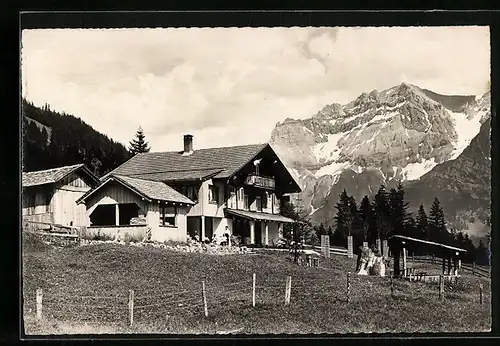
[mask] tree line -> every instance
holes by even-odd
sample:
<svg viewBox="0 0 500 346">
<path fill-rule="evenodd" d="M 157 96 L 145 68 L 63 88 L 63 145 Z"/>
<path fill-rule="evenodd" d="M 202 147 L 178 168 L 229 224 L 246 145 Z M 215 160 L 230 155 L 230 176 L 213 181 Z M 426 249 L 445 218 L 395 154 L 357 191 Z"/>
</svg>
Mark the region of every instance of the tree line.
<svg viewBox="0 0 500 346">
<path fill-rule="evenodd" d="M 365 242 L 374 247 L 377 238 L 383 240 L 396 234 L 454 246 L 467 250 L 466 259 L 471 262 L 475 261 L 479 264 L 488 264 L 488 249 L 482 240 L 476 248 L 468 234 L 452 228 L 448 228 L 445 219 L 443 209 L 438 198 L 435 197 L 428 213 L 421 204 L 415 216 L 409 210 L 409 204 L 405 199 L 405 192 L 402 183 L 386 192 L 385 186 L 381 185 L 373 198 L 365 195 L 359 203 L 344 190 L 340 193 L 338 202 L 335 206 L 337 213 L 334 219 L 334 226 L 327 226 L 323 223 L 313 226 L 308 217 L 302 210 L 292 203 L 284 204 L 282 213 L 287 216 L 297 221 L 285 227 L 283 234 L 287 237 L 295 236 L 295 240 L 317 245 L 321 235 L 330 235 L 330 245 L 346 247 L 348 235 L 353 237 L 354 250 Z M 425 245 L 416 243 L 412 248 L 415 255 L 421 255 L 430 254 L 430 249 Z"/>
<path fill-rule="evenodd" d="M 140 127 L 128 148 L 93 129 L 90 125 L 85 123 L 81 119 L 65 113 L 61 113 L 51 110 L 48 104 L 40 108 L 35 106 L 23 98 L 22 105 L 22 120 L 23 158 L 22 167 L 23 171 L 35 171 L 82 163 L 88 167 L 98 176 L 102 176 L 114 169 L 134 155 L 141 152 L 148 152 L 150 148 Z M 34 120 L 51 129 L 50 134 L 45 127 L 40 127 L 34 122 L 26 118 Z"/>
</svg>

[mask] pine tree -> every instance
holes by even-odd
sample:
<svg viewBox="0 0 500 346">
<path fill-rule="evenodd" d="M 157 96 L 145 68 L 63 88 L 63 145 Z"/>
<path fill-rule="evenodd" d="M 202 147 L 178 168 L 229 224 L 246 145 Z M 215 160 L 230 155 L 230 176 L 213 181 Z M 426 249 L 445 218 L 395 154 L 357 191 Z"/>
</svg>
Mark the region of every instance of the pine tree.
<svg viewBox="0 0 500 346">
<path fill-rule="evenodd" d="M 445 219 L 443 210 L 437 197 L 435 197 L 429 214 L 428 221 L 430 236 L 430 240 L 437 242 L 442 243 L 446 241 L 448 231 L 447 231 Z"/>
<path fill-rule="evenodd" d="M 421 204 L 418 210 L 416 221 L 416 226 L 419 232 L 421 238 L 426 240 L 430 240 L 430 237 L 428 224 L 428 220 L 423 204 Z"/>
<path fill-rule="evenodd" d="M 390 232 L 394 234 L 399 234 L 409 236 L 412 231 L 411 227 L 409 227 L 408 222 L 410 219 L 410 214 L 408 211 L 408 203 L 404 199 L 404 189 L 401 183 L 399 183 L 396 189 L 391 189 L 389 195 L 388 207 L 389 215 L 390 228 Z"/>
<path fill-rule="evenodd" d="M 130 143 L 129 150 L 132 156 L 133 156 L 139 153 L 143 153 L 148 152 L 150 151 L 150 147 L 148 146 L 148 142 L 145 141 L 145 136 L 142 127 L 138 127 L 140 128 L 137 131 L 135 137 L 137 137 L 128 143 Z"/>
<path fill-rule="evenodd" d="M 369 198 L 366 194 L 362 200 L 359 208 L 360 220 L 364 235 L 364 241 L 367 241 L 372 238 L 371 234 L 373 230 L 373 213 Z"/>
<path fill-rule="evenodd" d="M 347 236 L 351 234 L 353 220 L 352 213 L 352 209 L 350 204 L 350 200 L 345 189 L 344 189 L 339 196 L 339 202 L 335 206 L 337 213 L 334 219 L 336 224 L 334 235 L 334 243 L 338 245 L 342 245 L 346 244 Z"/>
<path fill-rule="evenodd" d="M 388 196 L 384 185 L 381 185 L 377 193 L 374 198 L 372 205 L 373 212 L 375 220 L 376 230 L 375 238 L 385 239 L 390 231 L 390 218 L 389 220 L 390 213 L 388 200 Z M 372 239 L 370 243 L 375 243 L 375 239 Z"/>
</svg>

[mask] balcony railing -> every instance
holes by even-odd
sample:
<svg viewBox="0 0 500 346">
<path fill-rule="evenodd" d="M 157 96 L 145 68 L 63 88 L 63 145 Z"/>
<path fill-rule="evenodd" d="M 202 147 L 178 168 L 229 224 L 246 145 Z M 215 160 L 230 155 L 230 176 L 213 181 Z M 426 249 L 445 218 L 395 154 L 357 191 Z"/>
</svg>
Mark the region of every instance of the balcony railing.
<svg viewBox="0 0 500 346">
<path fill-rule="evenodd" d="M 267 189 L 275 189 L 275 179 L 254 174 L 247 176 L 247 177 L 244 184 Z"/>
</svg>

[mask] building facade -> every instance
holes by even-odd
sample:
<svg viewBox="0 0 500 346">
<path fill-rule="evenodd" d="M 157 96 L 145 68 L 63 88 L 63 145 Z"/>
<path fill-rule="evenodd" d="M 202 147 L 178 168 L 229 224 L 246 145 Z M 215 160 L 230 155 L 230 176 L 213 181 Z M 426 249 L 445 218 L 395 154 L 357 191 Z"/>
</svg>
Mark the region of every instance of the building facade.
<svg viewBox="0 0 500 346">
<path fill-rule="evenodd" d="M 24 220 L 62 225 L 67 226 L 82 226 L 86 225 L 85 211 L 85 205 L 77 205 L 76 201 L 87 192 L 100 183 L 99 178 L 94 175 L 82 164 L 67 166 L 46 170 L 30 172 L 23 172 L 22 177 L 22 215 Z"/>
<path fill-rule="evenodd" d="M 142 216 L 151 231 L 151 238 L 157 240 L 178 240 L 185 239 L 189 236 L 201 239 L 210 239 L 224 233 L 240 236 L 243 244 L 273 245 L 280 236 L 283 224 L 292 220 L 280 215 L 280 208 L 286 194 L 300 192 L 299 186 L 269 144 L 250 145 L 194 150 L 192 135 L 184 135 L 184 150 L 177 152 L 142 153 L 135 156 L 103 178 L 102 185 L 78 201 L 87 205 L 87 221 L 90 228 L 99 226 L 103 223 L 112 223 L 113 217 L 117 220 L 121 204 L 137 204 L 137 214 L 131 206 L 130 220 Z M 104 222 L 94 215 L 100 205 L 114 205 L 115 213 L 110 206 Z M 147 183 L 158 193 L 155 199 L 144 187 Z M 171 227 L 176 229 L 174 237 Z M 116 220 L 114 226 L 120 226 Z M 128 179 L 128 184 L 122 182 Z"/>
</svg>

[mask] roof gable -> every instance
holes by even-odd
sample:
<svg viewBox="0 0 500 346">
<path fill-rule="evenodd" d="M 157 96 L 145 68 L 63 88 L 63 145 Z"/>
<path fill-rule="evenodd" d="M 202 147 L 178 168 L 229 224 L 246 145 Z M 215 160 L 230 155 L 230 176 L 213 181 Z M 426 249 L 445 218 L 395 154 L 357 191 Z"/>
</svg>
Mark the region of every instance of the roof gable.
<svg viewBox="0 0 500 346">
<path fill-rule="evenodd" d="M 78 164 L 76 165 L 66 166 L 45 170 L 36 171 L 30 172 L 22 172 L 22 186 L 25 187 L 37 186 L 42 185 L 56 183 L 66 177 L 70 174 L 77 171 L 82 172 L 89 177 L 91 181 L 95 184 L 99 183 L 99 178 L 92 173 L 84 164 Z"/>
<path fill-rule="evenodd" d="M 195 203 L 188 198 L 164 183 L 159 181 L 154 181 L 116 175 L 111 175 L 97 187 L 89 191 L 78 200 L 77 203 L 81 203 L 95 192 L 110 182 L 115 181 L 142 197 L 150 201 L 156 200 L 159 201 L 171 202 L 185 204 L 194 205 Z"/>
</svg>

